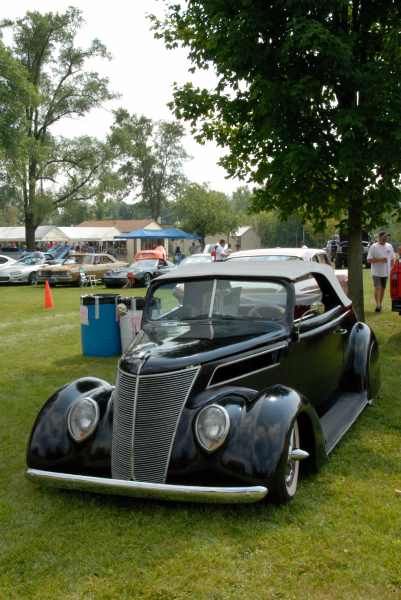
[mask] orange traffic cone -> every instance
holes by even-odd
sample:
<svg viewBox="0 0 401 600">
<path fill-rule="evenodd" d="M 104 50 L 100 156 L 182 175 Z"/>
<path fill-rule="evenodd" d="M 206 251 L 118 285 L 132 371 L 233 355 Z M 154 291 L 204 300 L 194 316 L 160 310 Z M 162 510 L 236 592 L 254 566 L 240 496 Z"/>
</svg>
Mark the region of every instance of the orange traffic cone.
<svg viewBox="0 0 401 600">
<path fill-rule="evenodd" d="M 45 286 L 45 308 L 52 308 L 54 307 L 52 298 L 50 288 L 48 281 L 46 281 Z"/>
</svg>

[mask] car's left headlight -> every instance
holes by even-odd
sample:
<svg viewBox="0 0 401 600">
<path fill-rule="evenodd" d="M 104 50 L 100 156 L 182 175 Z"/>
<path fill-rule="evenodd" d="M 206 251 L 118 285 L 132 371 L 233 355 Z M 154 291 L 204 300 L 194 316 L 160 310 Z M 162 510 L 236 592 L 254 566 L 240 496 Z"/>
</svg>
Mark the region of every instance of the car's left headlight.
<svg viewBox="0 0 401 600">
<path fill-rule="evenodd" d="M 202 448 L 209 452 L 213 452 L 223 444 L 228 434 L 230 423 L 228 412 L 223 407 L 213 404 L 206 407 L 200 411 L 196 419 L 195 428 L 196 437 Z"/>
<path fill-rule="evenodd" d="M 68 415 L 68 429 L 71 435 L 76 442 L 81 442 L 88 438 L 97 426 L 99 419 L 99 408 L 97 402 L 87 396 L 86 398 L 81 399 L 74 403 L 71 408 Z"/>
<path fill-rule="evenodd" d="M 22 274 L 22 271 L 17 271 L 13 272 L 10 272 L 10 275 L 18 275 Z"/>
</svg>

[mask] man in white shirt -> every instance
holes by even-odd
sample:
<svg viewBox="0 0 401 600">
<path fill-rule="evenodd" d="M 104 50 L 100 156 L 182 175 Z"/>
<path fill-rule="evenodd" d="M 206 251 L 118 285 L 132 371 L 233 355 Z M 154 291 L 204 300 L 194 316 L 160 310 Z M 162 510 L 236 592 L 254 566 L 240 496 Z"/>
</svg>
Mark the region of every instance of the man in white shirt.
<svg viewBox="0 0 401 600">
<path fill-rule="evenodd" d="M 225 250 L 226 240 L 222 239 L 221 239 L 216 249 L 216 262 L 218 261 L 222 261 L 226 259 L 228 255 Z"/>
<path fill-rule="evenodd" d="M 382 230 L 379 234 L 378 242 L 372 245 L 368 252 L 367 262 L 371 264 L 371 274 L 373 278 L 374 290 L 374 296 L 376 303 L 375 311 L 380 313 L 383 308 L 382 304 L 388 278 L 390 273 L 390 269 L 394 266 L 394 251 L 392 245 L 386 242 L 390 234 L 386 230 Z"/>
</svg>

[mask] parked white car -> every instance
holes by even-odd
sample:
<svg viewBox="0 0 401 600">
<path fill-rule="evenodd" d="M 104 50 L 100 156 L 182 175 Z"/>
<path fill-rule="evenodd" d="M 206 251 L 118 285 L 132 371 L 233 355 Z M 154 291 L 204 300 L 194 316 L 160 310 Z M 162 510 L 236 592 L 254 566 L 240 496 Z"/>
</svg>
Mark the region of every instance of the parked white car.
<svg viewBox="0 0 401 600">
<path fill-rule="evenodd" d="M 210 244 L 205 245 L 205 247 L 202 253 L 202 254 L 206 254 L 210 255 L 211 253 L 219 243 L 218 240 L 217 242 Z"/>
<path fill-rule="evenodd" d="M 312 248 L 272 248 L 268 249 L 257 249 L 237 252 L 230 255 L 226 260 L 246 261 L 261 260 L 272 261 L 283 260 L 281 261 L 297 260 L 312 261 L 321 264 L 325 264 L 332 268 L 330 258 L 325 250 Z M 348 294 L 348 269 L 340 269 L 335 271 L 336 276 L 345 293 Z"/>
</svg>

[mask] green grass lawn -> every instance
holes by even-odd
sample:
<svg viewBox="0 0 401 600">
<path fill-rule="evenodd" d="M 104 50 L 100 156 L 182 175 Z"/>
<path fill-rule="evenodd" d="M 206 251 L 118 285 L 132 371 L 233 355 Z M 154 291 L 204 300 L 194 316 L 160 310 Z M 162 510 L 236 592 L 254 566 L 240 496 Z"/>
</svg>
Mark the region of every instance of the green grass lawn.
<svg viewBox="0 0 401 600">
<path fill-rule="evenodd" d="M 337 447 L 320 473 L 301 481 L 294 501 L 282 508 L 264 504 L 237 506 L 217 506 L 167 503 L 36 488 L 24 478 L 25 452 L 30 429 L 43 402 L 60 386 L 81 376 L 94 375 L 114 383 L 117 358 L 94 358 L 82 356 L 79 309 L 82 290 L 74 288 L 52 288 L 54 308 L 45 310 L 45 287 L 0 287 L 1 380 L 0 393 L 0 599 L 42 600 L 67 599 L 115 600 L 125 598 L 164 600 L 183 599 L 221 600 L 225 599 L 270 600 L 340 599 L 345 600 L 401 598 L 401 496 L 394 491 L 401 488 L 401 451 L 400 434 L 401 316 L 391 312 L 388 291 L 385 300 L 385 313 L 375 314 L 370 271 L 364 271 L 367 322 L 374 330 L 379 341 L 382 369 L 382 387 L 379 395 Z M 124 296 L 143 295 L 145 290 L 121 290 Z M 101 285 L 97 292 L 107 292 Z"/>
</svg>

